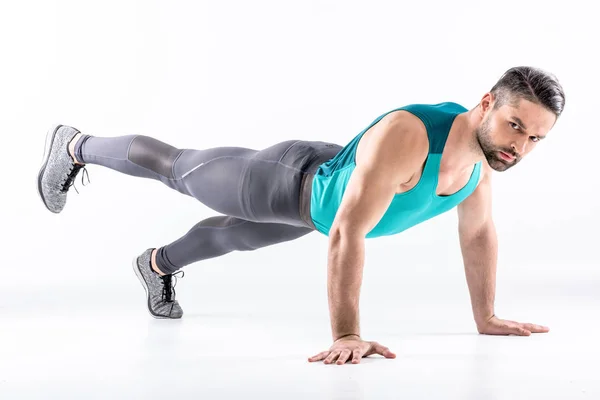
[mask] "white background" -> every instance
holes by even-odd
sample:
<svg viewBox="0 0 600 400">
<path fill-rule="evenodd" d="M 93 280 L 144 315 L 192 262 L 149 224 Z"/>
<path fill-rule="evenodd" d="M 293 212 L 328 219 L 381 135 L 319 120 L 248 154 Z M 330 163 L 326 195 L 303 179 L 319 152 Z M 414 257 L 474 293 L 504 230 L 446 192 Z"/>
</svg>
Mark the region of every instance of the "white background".
<svg viewBox="0 0 600 400">
<path fill-rule="evenodd" d="M 597 174 L 599 65 L 597 54 L 600 31 L 595 14 L 584 1 L 455 1 L 451 2 L 351 1 L 2 1 L 0 9 L 0 124 L 2 131 L 0 330 L 0 398 L 316 398 L 331 399 L 412 398 L 435 399 L 598 398 L 600 391 L 598 320 L 600 274 L 597 260 L 599 215 Z M 326 292 L 327 238 L 319 233 L 252 252 L 239 252 L 187 266 L 176 290 L 186 315 L 180 321 L 153 320 L 145 309 L 145 293 L 130 268 L 130 260 L 147 248 L 173 242 L 200 220 L 217 214 L 192 198 L 180 195 L 158 182 L 129 176 L 89 164 L 90 184 L 70 192 L 66 208 L 59 216 L 46 211 L 35 190 L 47 129 L 54 123 L 68 124 L 95 136 L 145 134 L 184 149 L 232 145 L 260 149 L 290 139 L 329 141 L 344 145 L 381 113 L 406 104 L 455 101 L 471 109 L 506 69 L 520 64 L 541 67 L 557 75 L 567 94 L 565 113 L 543 143 L 515 168 L 494 176 L 494 216 L 500 242 L 496 310 L 499 317 L 549 325 L 551 333 L 526 337 L 490 337 L 476 334 L 457 239 L 456 213 L 452 211 L 396 236 L 368 240 L 361 303 L 362 337 L 378 341 L 397 353 L 395 361 L 372 357 L 357 365 L 309 364 L 306 359 L 331 345 Z"/>
</svg>

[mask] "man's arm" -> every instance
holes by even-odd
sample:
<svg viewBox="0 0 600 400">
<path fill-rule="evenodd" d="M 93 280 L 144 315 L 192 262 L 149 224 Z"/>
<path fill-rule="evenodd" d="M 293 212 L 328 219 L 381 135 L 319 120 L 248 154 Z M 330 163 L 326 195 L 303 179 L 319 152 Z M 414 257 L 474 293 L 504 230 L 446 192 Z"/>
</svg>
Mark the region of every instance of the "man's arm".
<svg viewBox="0 0 600 400">
<path fill-rule="evenodd" d="M 459 237 L 464 264 L 466 277 L 469 289 L 474 317 L 478 329 L 494 315 L 494 305 L 498 245 L 496 232 L 492 217 L 491 202 L 491 173 L 482 167 L 483 176 L 474 192 L 457 207 L 459 222 Z"/>
<path fill-rule="evenodd" d="M 420 167 L 427 155 L 428 145 L 426 133 L 416 117 L 401 114 L 388 119 L 384 118 L 375 126 L 373 134 L 364 147 L 361 159 L 352 174 L 329 233 L 328 262 L 328 293 L 333 341 L 345 336 L 350 335 L 360 336 L 359 315 L 359 298 L 364 262 L 365 236 L 379 221 L 389 206 L 400 184 L 409 180 Z"/>
<path fill-rule="evenodd" d="M 532 333 L 542 333 L 550 331 L 547 327 L 533 324 L 500 319 L 496 317 L 494 307 L 498 245 L 495 226 L 492 219 L 491 184 L 491 170 L 485 165 L 484 176 L 475 191 L 457 207 L 459 219 L 459 236 L 466 277 L 471 299 L 473 313 L 479 334 L 505 335 L 512 334 L 528 336 Z"/>
<path fill-rule="evenodd" d="M 380 354 L 387 358 L 394 358 L 395 354 L 386 347 L 376 342 L 363 340 L 360 336 L 359 311 L 359 299 L 364 263 L 365 236 L 379 221 L 389 206 L 399 186 L 410 179 L 415 172 L 419 170 L 427 156 L 428 144 L 425 128 L 421 121 L 407 112 L 389 113 L 375 125 L 368 139 L 361 148 L 361 155 L 352 174 L 329 233 L 327 285 L 333 343 L 330 349 L 317 354 L 309 358 L 311 362 L 323 360 L 327 365 L 337 360 L 337 364 L 343 364 L 349 359 L 354 363 L 359 363 L 361 358 L 374 354 Z"/>
</svg>

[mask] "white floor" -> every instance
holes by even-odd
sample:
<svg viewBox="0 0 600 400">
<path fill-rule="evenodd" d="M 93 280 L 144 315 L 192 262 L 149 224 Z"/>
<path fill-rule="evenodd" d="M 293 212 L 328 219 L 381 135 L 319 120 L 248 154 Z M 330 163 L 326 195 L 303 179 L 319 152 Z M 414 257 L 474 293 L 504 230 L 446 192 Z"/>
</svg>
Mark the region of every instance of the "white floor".
<svg viewBox="0 0 600 400">
<path fill-rule="evenodd" d="M 577 289 L 565 280 L 548 278 L 537 287 L 514 280 L 509 293 L 498 295 L 502 316 L 549 325 L 551 333 L 526 337 L 496 337 L 476 335 L 461 285 L 448 281 L 456 293 L 446 303 L 433 300 L 431 293 L 441 293 L 441 281 L 428 286 L 417 276 L 414 282 L 375 285 L 367 273 L 362 303 L 363 336 L 389 346 L 399 356 L 393 360 L 371 357 L 356 365 L 327 365 L 307 362 L 307 357 L 329 347 L 329 331 L 323 282 L 299 278 L 297 282 L 279 280 L 274 266 L 256 267 L 255 273 L 245 272 L 242 266 L 190 267 L 185 278 L 177 283 L 178 296 L 186 313 L 180 321 L 154 320 L 144 309 L 143 291 L 124 263 L 124 269 L 108 271 L 106 279 L 74 281 L 73 275 L 61 283 L 61 274 L 52 274 L 52 280 L 24 283 L 17 276 L 2 285 L 0 345 L 0 399 L 136 399 L 165 398 L 382 399 L 387 398 L 432 399 L 599 399 L 600 391 L 598 296 L 593 293 L 599 281 L 580 282 Z M 249 253 L 222 258 L 217 264 L 243 260 Z M 228 281 L 226 272 L 223 267 L 233 274 Z"/>
</svg>

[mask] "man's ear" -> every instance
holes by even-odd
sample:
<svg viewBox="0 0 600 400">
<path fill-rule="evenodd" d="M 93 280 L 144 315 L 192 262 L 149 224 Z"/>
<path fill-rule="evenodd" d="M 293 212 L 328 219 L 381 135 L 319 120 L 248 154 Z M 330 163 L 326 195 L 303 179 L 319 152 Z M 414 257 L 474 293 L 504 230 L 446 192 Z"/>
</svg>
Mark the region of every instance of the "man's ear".
<svg viewBox="0 0 600 400">
<path fill-rule="evenodd" d="M 488 93 L 485 93 L 481 100 L 479 104 L 479 113 L 481 118 L 483 119 L 483 118 L 487 112 L 492 109 L 493 106 L 495 101 L 495 96 L 490 92 L 486 92 Z"/>
</svg>

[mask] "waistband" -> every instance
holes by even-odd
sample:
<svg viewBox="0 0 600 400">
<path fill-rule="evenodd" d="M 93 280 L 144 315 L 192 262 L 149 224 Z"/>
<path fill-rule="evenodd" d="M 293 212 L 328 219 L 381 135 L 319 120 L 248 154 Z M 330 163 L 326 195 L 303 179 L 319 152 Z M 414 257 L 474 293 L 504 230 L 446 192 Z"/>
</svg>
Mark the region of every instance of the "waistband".
<svg viewBox="0 0 600 400">
<path fill-rule="evenodd" d="M 316 171 L 321 164 L 329 160 L 335 156 L 341 147 L 337 145 L 332 148 L 328 148 L 324 151 L 315 154 L 314 158 L 306 167 L 301 178 L 300 191 L 299 208 L 300 216 L 304 223 L 311 229 L 316 230 L 316 228 L 312 220 L 310 205 L 311 207 L 312 184 Z"/>
</svg>

